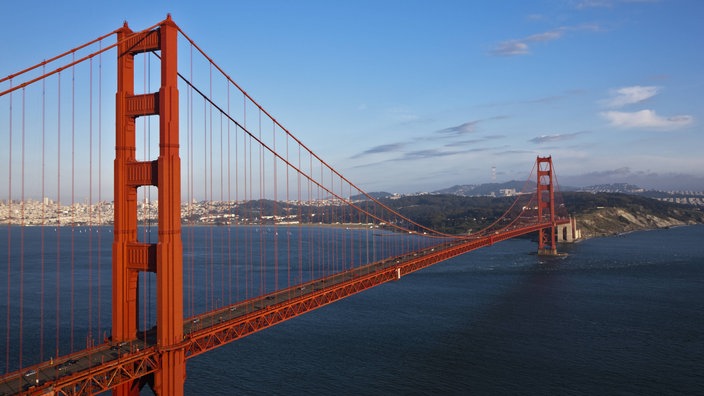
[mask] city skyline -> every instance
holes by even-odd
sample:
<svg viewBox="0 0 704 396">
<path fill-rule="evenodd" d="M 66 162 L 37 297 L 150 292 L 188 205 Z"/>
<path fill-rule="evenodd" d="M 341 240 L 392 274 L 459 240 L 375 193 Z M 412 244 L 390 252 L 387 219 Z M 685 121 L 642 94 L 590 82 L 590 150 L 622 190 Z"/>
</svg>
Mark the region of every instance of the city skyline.
<svg viewBox="0 0 704 396">
<path fill-rule="evenodd" d="M 498 3 L 358 2 L 351 4 L 260 2 L 256 4 L 213 3 L 209 6 L 187 2 L 125 2 L 94 5 L 80 1 L 67 5 L 39 2 L 35 8 L 26 3 L 8 3 L 8 14 L 14 17 L 0 28 L 4 37 L 13 37 L 0 43 L 2 77 L 120 26 L 125 19 L 133 29 L 142 29 L 164 18 L 167 12 L 248 92 L 297 137 L 332 166 L 364 190 L 407 193 L 435 190 L 457 184 L 479 184 L 494 181 L 525 180 L 536 155 L 553 155 L 560 184 L 581 186 L 624 181 L 647 188 L 701 190 L 704 185 L 704 167 L 701 98 L 703 55 L 692 47 L 704 31 L 698 20 L 704 5 L 695 1 L 620 0 Z M 112 157 L 103 158 L 104 172 L 112 167 Z M 0 120 L 5 127 L 7 110 L 1 109 Z M 112 188 L 108 174 L 105 194 Z"/>
</svg>

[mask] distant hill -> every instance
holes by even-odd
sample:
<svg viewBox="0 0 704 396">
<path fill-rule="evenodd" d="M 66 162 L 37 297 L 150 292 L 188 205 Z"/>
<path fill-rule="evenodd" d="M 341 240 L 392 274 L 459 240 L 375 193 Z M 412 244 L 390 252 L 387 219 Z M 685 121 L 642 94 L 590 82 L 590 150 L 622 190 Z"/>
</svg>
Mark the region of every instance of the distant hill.
<svg viewBox="0 0 704 396">
<path fill-rule="evenodd" d="M 387 192 L 369 192 L 371 193 L 366 193 L 373 198 L 379 200 L 377 199 L 387 198 L 393 196 L 394 194 Z M 367 200 L 367 196 L 366 196 L 362 194 L 358 194 L 350 197 L 350 200 L 354 202 L 356 201 L 360 201 Z"/>
<path fill-rule="evenodd" d="M 636 230 L 669 227 L 681 225 L 704 223 L 704 212 L 695 207 L 657 200 L 645 197 L 615 193 L 563 192 L 561 197 L 570 214 L 576 217 L 584 237 L 591 237 L 617 234 Z M 427 227 L 449 233 L 461 234 L 473 230 L 477 230 L 485 227 L 501 216 L 514 201 L 514 197 L 465 197 L 449 194 L 433 194 L 429 195 L 406 196 L 395 199 L 382 199 L 382 202 L 402 214 Z"/>
<path fill-rule="evenodd" d="M 610 184 L 605 184 L 593 185 L 577 189 L 577 191 L 590 192 L 599 192 L 622 193 L 627 193 L 631 194 L 640 193 L 644 192 L 646 190 L 638 186 L 626 183 L 612 183 Z"/>
<path fill-rule="evenodd" d="M 610 184 L 603 184 L 584 187 L 577 189 L 577 191 L 590 192 L 596 193 L 598 192 L 621 193 L 634 195 L 656 199 L 662 201 L 685 204 L 696 206 L 704 207 L 704 191 L 668 191 L 650 190 L 634 185 L 626 183 L 614 183 Z"/>
<path fill-rule="evenodd" d="M 622 193 L 594 193 L 572 192 L 562 194 L 565 204 L 570 212 L 576 217 L 584 237 L 612 235 L 638 230 L 662 228 L 704 223 L 704 211 L 694 206 L 662 201 L 642 196 Z"/>
<path fill-rule="evenodd" d="M 515 190 L 515 192 L 521 192 L 527 182 L 511 181 L 502 183 L 488 183 L 476 185 L 457 185 L 447 188 L 439 190 L 433 192 L 433 194 L 449 194 L 468 197 L 475 196 L 503 196 L 507 194 L 502 194 L 502 190 Z M 529 184 L 527 187 L 531 189 L 527 192 L 534 190 L 533 184 Z"/>
<path fill-rule="evenodd" d="M 584 237 L 611 235 L 637 230 L 669 227 L 688 224 L 704 223 L 704 192 L 669 192 L 649 190 L 627 183 L 611 183 L 578 188 L 561 186 L 559 193 L 571 215 L 576 217 Z M 510 181 L 502 183 L 490 183 L 474 185 L 457 185 L 432 192 L 402 195 L 385 192 L 374 192 L 368 194 L 409 218 L 427 227 L 448 233 L 461 234 L 482 229 L 501 216 L 515 199 L 512 194 L 519 193 L 525 188 L 529 193 L 535 189 L 533 185 L 524 181 Z M 353 196 L 352 201 L 363 201 L 368 199 L 363 195 Z"/>
</svg>

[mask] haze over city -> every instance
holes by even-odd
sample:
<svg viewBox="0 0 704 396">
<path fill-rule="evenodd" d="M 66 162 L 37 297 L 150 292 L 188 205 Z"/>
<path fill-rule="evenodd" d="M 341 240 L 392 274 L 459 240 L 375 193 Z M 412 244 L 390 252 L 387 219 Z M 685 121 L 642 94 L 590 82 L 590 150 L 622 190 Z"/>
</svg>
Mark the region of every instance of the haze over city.
<svg viewBox="0 0 704 396">
<path fill-rule="evenodd" d="M 364 190 L 400 192 L 431 191 L 454 185 L 525 179 L 537 155 L 553 155 L 560 184 L 575 186 L 626 181 L 646 188 L 703 190 L 704 186 L 704 147 L 702 98 L 704 58 L 696 43 L 703 34 L 704 3 L 698 1 L 636 0 L 569 0 L 524 2 L 408 1 L 376 1 L 334 2 L 317 1 L 209 2 L 58 2 L 38 1 L 5 3 L 3 14 L 0 73 L 3 77 L 121 26 L 125 20 L 136 31 L 164 19 L 167 13 L 243 88 L 306 145 Z"/>
</svg>

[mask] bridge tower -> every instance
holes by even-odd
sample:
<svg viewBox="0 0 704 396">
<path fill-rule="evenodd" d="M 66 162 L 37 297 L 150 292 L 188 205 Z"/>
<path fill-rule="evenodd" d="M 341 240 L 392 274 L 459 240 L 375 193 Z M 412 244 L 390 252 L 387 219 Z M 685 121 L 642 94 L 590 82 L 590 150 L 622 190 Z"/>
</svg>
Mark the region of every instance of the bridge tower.
<svg viewBox="0 0 704 396">
<path fill-rule="evenodd" d="M 557 255 L 556 242 L 555 217 L 554 194 L 554 188 L 553 181 L 554 177 L 551 156 L 546 157 L 537 157 L 537 204 L 539 221 L 545 221 L 546 215 L 553 226 L 548 229 L 539 229 L 539 239 L 538 254 L 545 255 Z"/>
<path fill-rule="evenodd" d="M 182 346 L 183 336 L 183 287 L 180 203 L 180 172 L 177 73 L 177 45 L 178 27 L 168 16 L 155 30 L 135 33 L 125 24 L 118 32 L 118 80 L 116 98 L 116 155 L 114 163 L 114 234 L 112 263 L 113 283 L 112 337 L 115 342 L 134 340 L 138 332 L 138 291 L 139 273 L 156 273 L 156 339 L 160 368 L 150 380 L 157 395 L 182 395 L 185 376 L 185 353 Z M 142 186 L 156 186 L 158 190 L 158 239 L 156 243 L 140 242 L 137 237 L 137 189 Z M 134 94 L 134 55 L 160 50 L 161 68 L 161 86 L 157 93 Z M 159 116 L 159 157 L 154 161 L 136 161 L 135 121 L 138 116 Z M 145 380 L 125 384 L 113 390 L 115 395 L 137 395 Z"/>
</svg>

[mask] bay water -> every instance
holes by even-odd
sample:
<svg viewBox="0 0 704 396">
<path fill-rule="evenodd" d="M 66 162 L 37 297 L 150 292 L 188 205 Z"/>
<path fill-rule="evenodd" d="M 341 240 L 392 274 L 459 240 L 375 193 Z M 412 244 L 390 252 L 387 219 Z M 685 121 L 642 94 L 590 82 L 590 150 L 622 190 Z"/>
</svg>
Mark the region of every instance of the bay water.
<svg viewBox="0 0 704 396">
<path fill-rule="evenodd" d="M 535 243 L 527 239 L 510 240 L 469 253 L 361 293 L 188 360 L 186 387 L 187 395 L 427 395 L 550 394 L 573 395 L 681 395 L 704 394 L 704 226 L 699 225 L 598 238 L 560 246 L 566 257 L 537 257 Z M 0 292 L 12 302 L 9 315 L 7 304 L 0 304 L 0 317 L 9 317 L 10 329 L 0 329 L 5 340 L 1 368 L 31 365 L 31 355 L 53 356 L 55 331 L 75 327 L 76 336 L 60 334 L 62 344 L 71 339 L 74 349 L 82 349 L 86 325 L 98 340 L 110 329 L 110 249 L 112 237 L 108 228 L 96 229 L 90 249 L 77 243 L 69 250 L 75 229 L 53 237 L 53 229 L 1 227 L 0 249 L 15 268 L 0 268 Z M 90 301 L 71 300 L 74 312 L 51 316 L 49 307 L 70 302 L 73 288 L 78 296 L 85 287 L 92 287 L 91 295 L 100 296 L 100 307 L 89 308 Z M 18 345 L 17 295 L 23 293 L 24 362 L 15 361 Z M 22 279 L 16 274 L 17 241 L 20 236 L 25 254 Z M 41 282 L 63 284 L 41 298 Z M 71 277 L 64 259 L 75 256 L 77 269 Z M 44 334 L 43 351 L 30 338 Z M 92 325 L 84 323 L 83 313 L 92 309 Z M 86 271 L 81 260 L 90 258 L 91 266 Z M 42 332 L 37 327 L 41 317 L 45 320 Z M 52 251 L 60 240 L 61 252 Z M 46 233 L 45 243 L 40 243 L 41 232 Z M 45 260 L 34 260 L 45 251 Z M 42 317 L 38 306 L 47 308 Z"/>
<path fill-rule="evenodd" d="M 535 256 L 535 243 L 525 239 L 511 240 L 458 257 L 349 298 L 189 360 L 186 393 L 190 395 L 292 395 L 307 394 L 340 395 L 530 394 L 597 395 L 691 395 L 704 393 L 704 226 L 692 226 L 592 239 L 559 248 L 569 256 L 550 258 Z"/>
</svg>

